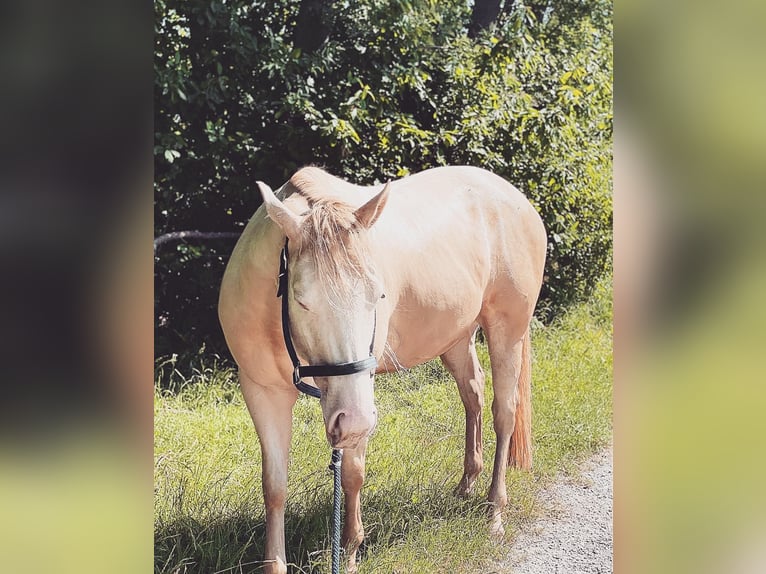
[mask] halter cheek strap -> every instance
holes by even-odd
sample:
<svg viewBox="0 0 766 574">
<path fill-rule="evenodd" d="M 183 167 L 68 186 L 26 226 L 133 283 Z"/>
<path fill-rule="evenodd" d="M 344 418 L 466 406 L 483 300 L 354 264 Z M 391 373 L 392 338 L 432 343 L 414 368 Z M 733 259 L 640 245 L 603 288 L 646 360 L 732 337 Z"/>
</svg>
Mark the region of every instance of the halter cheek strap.
<svg viewBox="0 0 766 574">
<path fill-rule="evenodd" d="M 293 382 L 299 391 L 316 398 L 321 398 L 321 393 L 319 389 L 302 381 L 302 377 L 322 377 L 341 376 L 359 373 L 376 368 L 377 361 L 373 354 L 377 313 L 375 319 L 370 347 L 370 356 L 360 360 L 335 364 L 323 365 L 301 365 L 293 343 L 290 328 L 287 290 L 288 278 L 288 240 L 286 239 L 280 257 L 280 265 L 278 283 L 277 297 L 281 297 L 281 314 L 283 334 L 286 349 L 293 365 Z"/>
</svg>

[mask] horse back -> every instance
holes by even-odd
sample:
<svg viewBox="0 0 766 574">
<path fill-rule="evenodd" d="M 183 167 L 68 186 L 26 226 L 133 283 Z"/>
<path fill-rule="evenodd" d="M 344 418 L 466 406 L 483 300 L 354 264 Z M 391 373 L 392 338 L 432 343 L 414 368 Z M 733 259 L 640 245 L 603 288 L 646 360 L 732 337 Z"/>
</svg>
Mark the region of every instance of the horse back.
<svg viewBox="0 0 766 574">
<path fill-rule="evenodd" d="M 501 313 L 510 317 L 525 329 L 533 311 L 541 285 L 547 239 L 541 219 L 534 208 L 522 193 L 505 180 L 485 170 L 469 167 L 445 167 L 426 171 L 394 183 L 388 205 L 374 228 L 377 258 L 384 273 L 386 288 L 393 292 L 390 311 L 389 344 L 397 349 L 397 355 L 404 366 L 421 362 L 440 354 L 475 328 L 482 314 Z"/>
</svg>

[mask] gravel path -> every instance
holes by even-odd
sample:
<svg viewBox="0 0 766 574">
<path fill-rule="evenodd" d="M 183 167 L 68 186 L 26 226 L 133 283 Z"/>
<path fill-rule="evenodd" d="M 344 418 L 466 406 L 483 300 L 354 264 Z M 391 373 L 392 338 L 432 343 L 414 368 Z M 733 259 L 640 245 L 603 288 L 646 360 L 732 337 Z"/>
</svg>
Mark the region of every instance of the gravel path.
<svg viewBox="0 0 766 574">
<path fill-rule="evenodd" d="M 494 566 L 488 574 L 605 574 L 613 572 L 612 551 L 612 501 L 613 497 L 612 478 L 612 448 L 610 447 L 585 462 L 577 477 L 563 476 L 550 488 L 541 494 L 542 516 L 517 537 L 507 558 Z"/>
</svg>

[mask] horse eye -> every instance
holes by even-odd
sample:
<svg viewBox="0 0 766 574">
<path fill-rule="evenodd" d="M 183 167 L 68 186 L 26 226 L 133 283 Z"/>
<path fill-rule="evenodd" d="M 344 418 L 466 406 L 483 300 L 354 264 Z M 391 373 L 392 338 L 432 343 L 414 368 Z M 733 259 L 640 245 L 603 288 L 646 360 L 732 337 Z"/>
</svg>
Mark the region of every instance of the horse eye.
<svg viewBox="0 0 766 574">
<path fill-rule="evenodd" d="M 299 300 L 295 301 L 304 309 L 308 311 L 309 311 L 309 307 Z"/>
<path fill-rule="evenodd" d="M 386 297 L 385 293 L 382 293 L 380 298 L 383 299 L 387 298 Z"/>
</svg>

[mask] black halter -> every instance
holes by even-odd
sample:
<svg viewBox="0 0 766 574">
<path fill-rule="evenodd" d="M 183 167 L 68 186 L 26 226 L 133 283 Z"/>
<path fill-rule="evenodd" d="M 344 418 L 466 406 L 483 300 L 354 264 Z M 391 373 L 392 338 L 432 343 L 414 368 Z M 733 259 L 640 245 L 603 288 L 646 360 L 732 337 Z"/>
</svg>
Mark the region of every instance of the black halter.
<svg viewBox="0 0 766 574">
<path fill-rule="evenodd" d="M 286 239 L 285 244 L 281 252 L 277 296 L 282 298 L 281 313 L 284 341 L 289 356 L 294 366 L 293 375 L 293 382 L 299 391 L 316 398 L 321 398 L 321 393 L 319 389 L 303 382 L 301 377 L 320 377 L 341 376 L 353 374 L 376 368 L 377 361 L 373 354 L 375 335 L 375 326 L 373 330 L 372 339 L 370 346 L 370 357 L 356 361 L 327 365 L 301 365 L 292 341 L 289 323 L 287 288 L 288 280 L 288 240 Z"/>
</svg>

